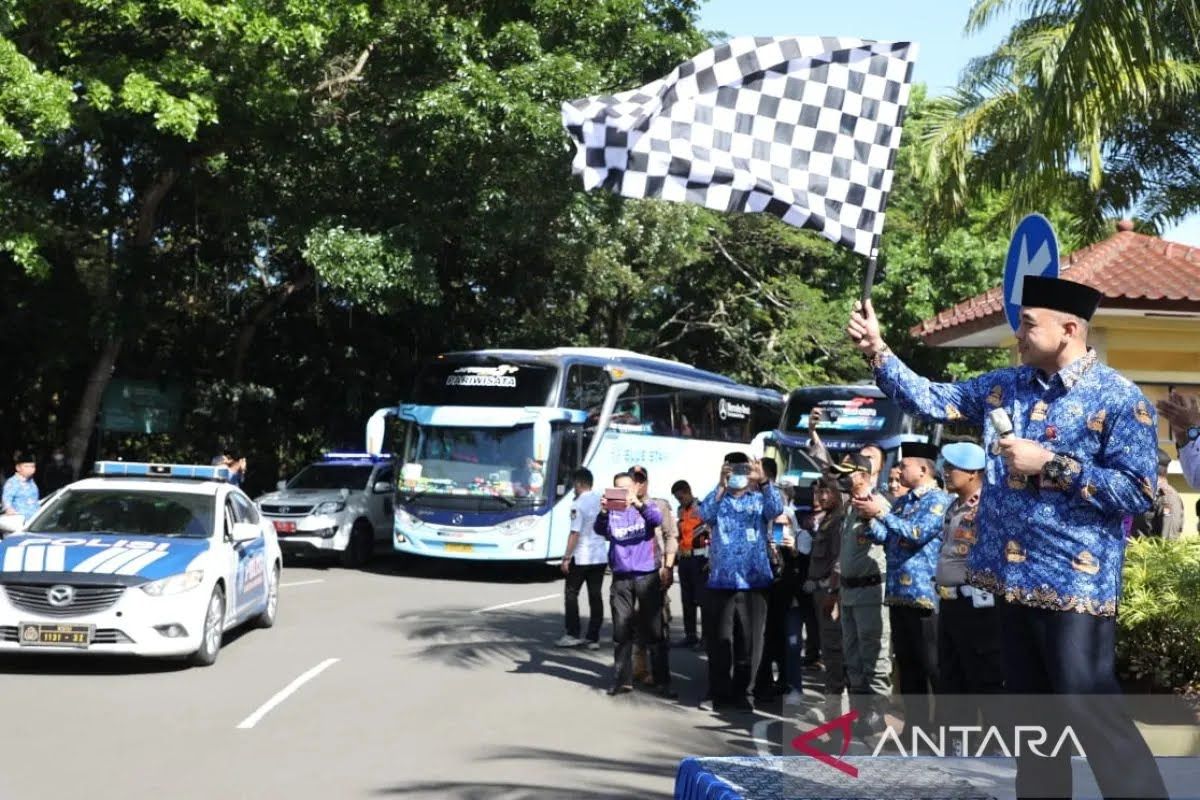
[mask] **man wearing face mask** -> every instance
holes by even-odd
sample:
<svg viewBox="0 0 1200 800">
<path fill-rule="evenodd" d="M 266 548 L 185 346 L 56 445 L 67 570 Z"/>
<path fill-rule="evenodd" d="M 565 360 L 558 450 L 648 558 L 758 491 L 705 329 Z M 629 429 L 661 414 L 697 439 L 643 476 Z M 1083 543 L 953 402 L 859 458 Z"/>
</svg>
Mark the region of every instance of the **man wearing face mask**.
<svg viewBox="0 0 1200 800">
<path fill-rule="evenodd" d="M 64 452 L 62 447 L 56 447 L 53 452 L 51 459 L 38 470 L 40 488 L 47 497 L 74 480 L 71 468 L 66 461 Z"/>
<path fill-rule="evenodd" d="M 766 593 L 774 579 L 769 551 L 771 523 L 784 511 L 779 490 L 765 478 L 760 462 L 752 462 L 744 453 L 730 453 L 722 467 L 719 485 L 701 502 L 701 517 L 714 533 L 710 547 L 707 592 L 709 604 L 704 617 L 712 623 L 709 639 L 709 694 L 713 709 L 749 710 L 750 706 L 743 687 L 735 687 L 732 672 L 734 664 L 740 660 L 748 662 L 747 676 L 756 676 L 761 659 L 767 608 Z M 733 653 L 735 619 L 741 627 L 740 654 Z"/>
</svg>

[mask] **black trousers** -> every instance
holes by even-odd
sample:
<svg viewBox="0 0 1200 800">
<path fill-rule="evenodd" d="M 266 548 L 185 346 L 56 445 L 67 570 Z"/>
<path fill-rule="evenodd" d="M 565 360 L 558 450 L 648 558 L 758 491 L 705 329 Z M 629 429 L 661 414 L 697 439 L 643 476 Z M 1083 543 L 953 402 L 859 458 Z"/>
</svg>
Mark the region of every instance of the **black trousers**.
<svg viewBox="0 0 1200 800">
<path fill-rule="evenodd" d="M 980 724 L 986 727 L 992 723 L 982 715 L 995 712 L 994 696 L 1004 691 L 1004 680 L 999 609 L 995 607 L 975 608 L 971 597 L 954 598 L 940 601 L 937 637 L 938 648 L 937 715 L 945 726 Z"/>
<path fill-rule="evenodd" d="M 614 636 L 614 684 L 618 686 L 632 686 L 632 659 L 635 625 L 641 641 L 651 648 L 653 677 L 657 685 L 668 686 L 670 681 L 669 667 L 662 639 L 662 627 L 661 608 L 664 596 L 657 572 L 640 575 L 614 575 L 610 589 L 610 597 Z"/>
<path fill-rule="evenodd" d="M 932 733 L 931 693 L 935 690 L 937 675 L 937 615 L 931 610 L 908 606 L 888 606 L 894 650 L 899 674 L 899 686 L 904 706 L 904 740 L 908 740 L 910 727 L 916 725 Z"/>
<path fill-rule="evenodd" d="M 708 592 L 709 604 L 706 613 L 706 624 L 709 628 L 708 651 L 709 695 L 714 702 L 729 702 L 744 699 L 747 686 L 735 685 L 733 671 L 735 663 L 744 662 L 746 679 L 756 674 L 761 661 L 767 610 L 766 590 L 717 590 L 709 588 Z M 740 625 L 741 636 L 734 636 L 735 623 Z"/>
<path fill-rule="evenodd" d="M 603 563 L 592 565 L 579 565 L 572 559 L 565 583 L 564 593 L 565 603 L 565 630 L 568 635 L 579 638 L 581 629 L 579 605 L 579 594 L 582 587 L 586 582 L 589 610 L 589 620 L 586 639 L 597 643 L 604 617 L 602 587 L 607 565 Z"/>
<path fill-rule="evenodd" d="M 1009 695 L 1048 695 L 1032 701 L 1013 697 L 1011 705 L 1015 723 L 1052 727 L 1070 725 L 1084 751 L 1104 798 L 1167 798 L 1166 788 L 1151 752 L 1124 705 L 1115 676 L 1115 618 L 1005 604 L 1000 609 L 1005 678 Z M 1021 798 L 1072 797 L 1071 749 L 1068 745 L 1057 758 L 1039 757 L 1024 747 L 1017 761 L 1016 795 Z M 1052 731 L 1041 751 L 1047 754 L 1060 737 Z"/>
<path fill-rule="evenodd" d="M 786 681 L 788 673 L 786 658 L 787 654 L 787 616 L 797 589 L 794 576 L 786 574 L 767 590 L 767 608 L 762 656 L 755 678 L 756 691 L 763 696 L 769 694 L 776 681 Z"/>
<path fill-rule="evenodd" d="M 706 578 L 703 571 L 708 559 L 703 556 L 683 556 L 678 561 L 678 570 L 681 595 L 681 600 L 685 637 L 688 642 L 699 642 L 703 637 L 703 629 L 698 633 L 697 620 L 698 612 L 703 608 L 706 588 Z M 701 627 L 705 623 L 701 615 Z"/>
</svg>

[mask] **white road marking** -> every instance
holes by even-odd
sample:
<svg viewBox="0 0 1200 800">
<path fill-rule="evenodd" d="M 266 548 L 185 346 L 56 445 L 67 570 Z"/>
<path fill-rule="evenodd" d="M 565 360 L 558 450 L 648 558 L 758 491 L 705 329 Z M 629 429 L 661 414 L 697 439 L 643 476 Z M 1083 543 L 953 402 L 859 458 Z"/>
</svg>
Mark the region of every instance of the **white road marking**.
<svg viewBox="0 0 1200 800">
<path fill-rule="evenodd" d="M 299 689 L 303 685 L 340 660 L 336 658 L 329 658 L 310 669 L 298 677 L 289 684 L 236 726 L 237 729 L 252 729 L 264 717 L 271 711 Z"/>
<path fill-rule="evenodd" d="M 281 583 L 279 588 L 308 585 L 323 583 L 325 579 L 316 579 L 312 580 L 308 580 L 286 583 Z"/>
<path fill-rule="evenodd" d="M 557 593 L 548 595 L 522 600 L 496 605 L 475 610 L 473 613 L 481 613 L 498 610 L 511 607 L 562 597 L 562 593 Z"/>
</svg>

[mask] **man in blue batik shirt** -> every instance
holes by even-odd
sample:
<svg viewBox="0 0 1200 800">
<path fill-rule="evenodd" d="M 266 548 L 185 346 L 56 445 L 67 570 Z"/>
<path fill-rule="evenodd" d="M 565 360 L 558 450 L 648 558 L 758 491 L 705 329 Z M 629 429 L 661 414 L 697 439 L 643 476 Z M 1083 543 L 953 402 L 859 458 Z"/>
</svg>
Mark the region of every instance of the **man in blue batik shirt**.
<svg viewBox="0 0 1200 800">
<path fill-rule="evenodd" d="M 853 500 L 854 507 L 860 516 L 872 520 L 869 537 L 885 546 L 887 565 L 885 603 L 888 607 L 893 646 L 899 672 L 899 686 L 904 704 L 904 729 L 900 740 L 909 741 L 911 725 L 929 731 L 932 721 L 930 697 L 937 675 L 937 596 L 934 577 L 941 546 L 945 514 L 953 498 L 938 487 L 936 479 L 937 446 L 925 443 L 907 442 L 901 445 L 900 482 L 909 489 L 890 508 L 877 496 Z"/>
<path fill-rule="evenodd" d="M 871 304 L 856 307 L 846 331 L 871 362 L 879 388 L 909 411 L 934 421 L 965 421 L 983 426 L 987 463 L 978 513 L 978 542 L 967 558 L 967 583 L 1000 597 L 1006 690 L 1017 695 L 1056 695 L 1053 707 L 1067 716 L 1105 797 L 1166 797 L 1166 790 L 1147 744 L 1115 696 L 1119 694 L 1114 667 L 1115 624 L 1124 554 L 1122 518 L 1146 512 L 1153 500 L 1157 462 L 1157 431 L 1153 408 L 1136 386 L 1100 361 L 1087 344 L 1088 326 L 1102 295 L 1088 286 L 1056 278 L 1026 277 L 1017 340 L 1022 366 L 1000 369 L 960 383 L 936 384 L 915 374 L 887 349 Z M 1039 758 L 1026 747 L 1018 759 L 1017 796 L 1070 797 L 1072 788 L 1069 746 L 1059 750 L 1059 758 Z M 1011 421 L 1011 435 L 998 436 L 996 409 Z"/>
<path fill-rule="evenodd" d="M 747 710 L 746 687 L 734 684 L 732 672 L 735 662 L 748 663 L 747 676 L 757 676 L 762 656 L 767 608 L 767 591 L 773 583 L 769 527 L 783 511 L 782 497 L 776 486 L 767 479 L 759 462 L 751 462 L 746 454 L 734 452 L 726 456 L 718 486 L 701 503 L 700 516 L 713 532 L 709 553 L 709 576 L 706 589 L 705 625 L 711 631 L 708 642 L 709 699 L 713 709 Z M 740 623 L 742 636 L 734 637 L 735 618 Z M 741 651 L 734 654 L 735 643 Z"/>
<path fill-rule="evenodd" d="M 39 490 L 33 476 L 36 471 L 36 461 L 32 454 L 27 455 L 19 452 L 14 455 L 15 472 L 4 483 L 0 501 L 3 513 L 20 515 L 26 523 L 39 509 Z"/>
</svg>

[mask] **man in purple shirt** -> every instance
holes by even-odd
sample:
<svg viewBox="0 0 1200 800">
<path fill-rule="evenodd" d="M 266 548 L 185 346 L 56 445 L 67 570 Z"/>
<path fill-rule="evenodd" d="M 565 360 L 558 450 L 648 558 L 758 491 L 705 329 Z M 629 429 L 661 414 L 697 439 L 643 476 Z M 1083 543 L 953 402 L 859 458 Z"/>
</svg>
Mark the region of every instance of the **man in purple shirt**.
<svg viewBox="0 0 1200 800">
<path fill-rule="evenodd" d="M 610 599 L 614 636 L 614 681 L 607 694 L 616 695 L 632 691 L 633 627 L 637 624 L 641 639 L 653 652 L 662 635 L 660 617 L 663 594 L 657 561 L 655 531 L 662 523 L 662 515 L 655 503 L 644 503 L 637 495 L 632 477 L 627 473 L 620 473 L 614 477 L 614 488 L 624 491 L 624 502 L 606 492 L 594 529 L 597 534 L 609 540 L 609 564 L 613 577 L 610 589 Z M 661 696 L 672 698 L 677 696 L 670 686 L 670 674 L 664 659 L 653 659 L 655 689 Z"/>
</svg>

